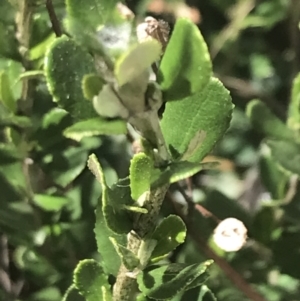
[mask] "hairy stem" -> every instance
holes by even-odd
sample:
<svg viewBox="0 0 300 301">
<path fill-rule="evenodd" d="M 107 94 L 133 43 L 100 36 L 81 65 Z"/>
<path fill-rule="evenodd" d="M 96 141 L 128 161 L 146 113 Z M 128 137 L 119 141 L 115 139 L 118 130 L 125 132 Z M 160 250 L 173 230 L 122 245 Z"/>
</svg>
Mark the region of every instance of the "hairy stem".
<svg viewBox="0 0 300 301">
<path fill-rule="evenodd" d="M 144 239 L 147 235 L 153 231 L 158 219 L 160 209 L 166 193 L 169 187 L 169 184 L 167 184 L 158 188 L 151 190 L 145 203 L 144 206 L 149 212 L 146 214 L 141 214 L 136 220 L 134 226 L 134 230 L 129 233 L 128 237 L 127 248 L 140 258 L 147 257 L 147 254 L 142 254 L 146 252 L 146 250 L 142 249 L 141 246 Z M 135 293 L 136 279 L 130 275 L 130 271 L 122 264 L 119 271 L 115 285 L 114 284 L 113 299 L 115 301 L 128 301 L 135 300 Z"/>
</svg>

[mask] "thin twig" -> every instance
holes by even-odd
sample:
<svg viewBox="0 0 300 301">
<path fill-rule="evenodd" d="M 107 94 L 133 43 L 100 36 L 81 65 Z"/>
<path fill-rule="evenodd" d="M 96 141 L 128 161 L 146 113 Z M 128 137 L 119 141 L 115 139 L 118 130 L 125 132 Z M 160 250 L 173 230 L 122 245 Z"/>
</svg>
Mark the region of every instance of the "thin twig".
<svg viewBox="0 0 300 301">
<path fill-rule="evenodd" d="M 179 184 L 176 184 L 176 186 L 178 190 L 182 195 L 187 203 L 189 207 L 189 213 L 191 213 L 191 210 L 195 209 L 196 210 L 204 217 L 207 218 L 211 218 L 218 224 L 222 221 L 210 211 L 206 209 L 206 208 L 199 204 L 195 204 L 191 198 Z"/>
<path fill-rule="evenodd" d="M 186 218 L 178 204 L 172 195 L 168 193 L 166 198 L 172 203 L 175 210 L 178 215 L 182 218 L 186 225 L 188 230 L 188 233 L 201 251 L 209 258 L 213 259 L 214 261 L 232 282 L 237 288 L 243 292 L 245 296 L 247 296 L 250 300 L 255 301 L 268 301 L 264 297 L 257 292 L 250 284 L 246 282 L 242 276 L 234 269 L 229 265 L 229 263 L 222 258 L 217 255 L 207 244 L 205 240 L 199 235 L 199 230 L 195 230 L 194 226 L 190 219 Z"/>
<path fill-rule="evenodd" d="M 52 0 L 46 0 L 46 6 L 48 13 L 52 26 L 52 28 L 56 36 L 58 37 L 62 36 L 62 32 L 61 28 L 60 23 L 55 12 L 54 6 L 53 5 Z"/>
</svg>

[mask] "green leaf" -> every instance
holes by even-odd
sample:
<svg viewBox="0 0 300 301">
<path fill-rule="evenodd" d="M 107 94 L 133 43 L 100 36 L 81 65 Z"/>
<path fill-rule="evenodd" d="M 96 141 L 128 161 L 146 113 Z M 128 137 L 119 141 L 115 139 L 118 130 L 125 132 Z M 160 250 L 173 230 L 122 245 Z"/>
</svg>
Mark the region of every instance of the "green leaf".
<svg viewBox="0 0 300 301">
<path fill-rule="evenodd" d="M 145 70 L 137 77 L 132 81 L 128 82 L 120 87 L 117 88 L 117 92 L 120 97 L 121 98 L 124 105 L 130 112 L 135 113 L 139 113 L 145 111 L 146 105 L 145 100 L 145 96 L 147 89 L 147 87 L 150 91 L 148 84 L 149 80 L 149 71 Z"/>
<path fill-rule="evenodd" d="M 293 134 L 281 120 L 274 115 L 266 105 L 262 102 L 258 100 L 252 100 L 247 107 L 247 115 L 250 119 L 255 129 L 261 132 L 265 135 L 270 138 L 279 139 L 293 139 Z"/>
<path fill-rule="evenodd" d="M 123 184 L 121 179 L 121 182 L 116 183 L 110 188 L 104 189 L 102 188 L 103 194 L 102 192 L 103 212 L 107 225 L 114 232 L 118 234 L 125 234 L 129 233 L 132 228 L 132 224 L 131 220 L 130 213 L 126 208 L 127 205 L 134 205 L 130 195 L 130 189 L 129 182 Z"/>
<path fill-rule="evenodd" d="M 7 164 L 15 162 L 21 160 L 25 154 L 19 149 L 12 143 L 0 143 L 0 164 Z"/>
<path fill-rule="evenodd" d="M 276 224 L 275 215 L 275 211 L 273 207 L 267 206 L 261 206 L 261 207 L 253 219 L 253 222 L 251 234 L 255 240 L 267 246 L 271 243 L 272 239 L 272 234 L 277 225 Z"/>
<path fill-rule="evenodd" d="M 289 179 L 289 175 L 286 171 L 281 168 L 279 168 L 278 164 L 271 155 L 270 149 L 266 145 L 262 145 L 261 152 L 262 153 L 259 159 L 260 176 L 262 183 L 269 193 L 271 194 L 271 198 L 275 200 L 279 200 L 284 198 L 286 193 L 285 189 L 287 183 Z"/>
<path fill-rule="evenodd" d="M 62 187 L 65 187 L 71 183 L 75 179 L 79 176 L 86 166 L 86 162 L 88 155 L 88 150 L 83 146 L 81 147 L 69 147 L 62 151 L 54 152 L 51 154 L 47 154 L 44 158 L 44 162 L 45 166 L 44 168 L 47 173 L 52 176 L 53 181 L 58 185 Z"/>
<path fill-rule="evenodd" d="M 102 168 L 95 154 L 91 154 L 88 159 L 88 164 L 87 162 L 88 167 L 99 183 L 102 185 L 103 182 L 105 182 L 104 174 L 103 173 Z"/>
<path fill-rule="evenodd" d="M 142 43 L 137 44 L 130 49 L 117 60 L 115 67 L 115 75 L 118 82 L 119 86 L 121 86 L 136 79 L 139 76 L 156 61 L 160 58 L 161 52 L 161 45 L 158 41 L 154 40 L 150 40 Z"/>
<path fill-rule="evenodd" d="M 182 162 L 175 162 L 170 164 L 165 170 L 161 171 L 157 169 L 153 172 L 152 177 L 152 186 L 154 187 L 158 187 L 166 183 L 174 183 L 194 175 L 200 171 L 204 169 L 208 169 L 213 168 L 218 164 L 217 162 L 197 163 L 185 161 L 180 161 Z"/>
<path fill-rule="evenodd" d="M 9 114 L 5 116 L 0 116 L 0 126 L 2 127 L 6 127 L 6 126 L 10 127 L 14 127 L 20 129 L 28 128 L 32 126 L 31 119 L 25 116 L 18 116 L 10 114 Z M 1 107 L 0 109 L 1 111 Z"/>
<path fill-rule="evenodd" d="M 132 212 L 137 213 L 147 214 L 148 212 L 149 211 L 145 208 L 134 206 L 123 205 L 123 208 L 127 210 Z"/>
<path fill-rule="evenodd" d="M 85 297 L 86 301 L 103 301 L 108 299 L 106 295 L 110 294 L 110 287 L 108 283 L 107 275 L 105 275 L 101 266 L 99 263 L 92 259 L 87 259 L 79 262 L 74 272 L 74 284 L 81 294 Z"/>
<path fill-rule="evenodd" d="M 41 208 L 46 211 L 54 211 L 56 212 L 62 210 L 63 207 L 70 203 L 69 199 L 68 199 L 64 197 L 54 196 L 42 194 L 35 194 L 34 199 L 34 203 Z"/>
<path fill-rule="evenodd" d="M 181 160 L 185 160 L 194 155 L 198 148 L 202 143 L 206 137 L 206 133 L 203 131 L 201 130 L 200 129 L 190 141 L 189 144 L 182 157 Z"/>
<path fill-rule="evenodd" d="M 1 210 L 0 211 L 0 230 L 8 235 L 11 239 L 11 244 L 15 246 L 19 245 L 26 246 L 30 245 L 32 248 L 32 243 L 36 234 L 39 229 L 35 222 L 35 217 L 36 211 L 33 210 L 32 206 L 26 203 L 21 198 L 25 196 L 24 192 L 17 195 L 12 191 L 5 178 L 0 174 L 0 188 L 3 194 L 3 196 L 0 201 Z M 12 196 L 17 198 L 23 201 L 12 201 Z M 9 176 L 8 172 L 6 176 Z"/>
<path fill-rule="evenodd" d="M 102 208 L 102 204 L 101 199 L 97 205 L 96 214 L 96 222 L 94 231 L 96 239 L 98 252 L 100 253 L 101 259 L 101 263 L 106 273 L 116 276 L 119 270 L 121 263 L 121 259 L 116 250 L 114 246 L 109 238 L 114 237 L 118 243 L 122 245 L 126 245 L 126 235 L 117 235 L 112 231 L 108 227 L 104 218 Z"/>
<path fill-rule="evenodd" d="M 135 155 L 131 161 L 130 168 L 130 180 L 131 196 L 134 200 L 138 200 L 139 197 L 145 192 L 150 190 L 151 180 L 151 175 L 153 168 L 154 163 L 152 159 L 144 153 L 139 153 Z"/>
<path fill-rule="evenodd" d="M 98 54 L 97 59 L 103 65 L 107 65 L 109 74 L 113 69 L 113 62 L 108 55 L 110 49 L 105 46 L 115 43 L 120 47 L 120 40 L 125 39 L 125 46 L 123 46 L 126 50 L 130 39 L 131 28 L 131 24 L 128 24 L 128 30 L 124 32 L 116 32 L 111 25 L 115 23 L 117 14 L 120 18 L 116 5 L 119 0 L 86 0 L 67 0 L 67 18 L 66 23 L 68 31 L 80 44 Z M 103 26 L 107 22 L 109 26 Z M 124 22 L 124 17 L 120 17 Z M 125 34 L 127 38 L 123 38 Z"/>
<path fill-rule="evenodd" d="M 217 300 L 213 294 L 210 290 L 206 285 L 203 285 L 201 288 L 201 290 L 198 298 L 197 301 L 217 301 Z"/>
<path fill-rule="evenodd" d="M 8 185 L 12 187 L 15 191 L 19 192 L 22 195 L 26 197 L 27 193 L 28 193 L 27 188 L 27 182 L 23 169 L 23 162 L 20 161 L 9 163 L 9 161 L 5 163 L 7 164 L 1 164 L 0 167 L 0 175 L 4 177 L 5 177 L 6 180 Z"/>
<path fill-rule="evenodd" d="M 229 125 L 233 107 L 229 93 L 224 87 L 219 80 L 215 78 L 211 78 L 208 84 L 199 92 L 189 97 L 180 100 L 168 102 L 165 109 L 161 123 L 162 131 L 168 148 L 174 160 L 178 160 L 185 154 L 194 138 L 200 130 L 207 134 L 204 139 L 192 153 L 191 157 L 186 158 L 188 161 L 199 162 L 208 154 L 219 139 L 223 136 Z"/>
<path fill-rule="evenodd" d="M 300 145 L 292 141 L 280 140 L 269 140 L 265 143 L 270 147 L 272 156 L 283 168 L 293 173 L 300 175 Z"/>
<path fill-rule="evenodd" d="M 53 151 L 54 153 L 59 152 L 65 151 L 68 144 L 68 142 L 62 134 L 66 127 L 70 126 L 73 122 L 71 116 L 64 110 L 60 108 L 56 107 L 44 114 L 42 118 L 41 125 L 36 132 L 34 136 L 35 140 L 37 141 L 40 148 L 44 150 L 46 154 Z M 51 137 L 51 139 L 48 138 Z"/>
<path fill-rule="evenodd" d="M 0 72 L 0 99 L 6 107 L 8 109 L 12 112 L 15 112 L 16 108 L 16 102 L 13 95 L 11 88 L 11 86 L 8 74 L 4 71 Z"/>
<path fill-rule="evenodd" d="M 55 100 L 76 119 L 87 119 L 96 115 L 91 102 L 87 101 L 84 97 L 81 87 L 82 80 L 84 75 L 95 72 L 93 60 L 89 53 L 84 50 L 72 40 L 64 36 L 56 39 L 51 45 L 48 50 L 45 57 L 45 72 L 49 89 Z"/>
<path fill-rule="evenodd" d="M 0 41 L 1 39 L 0 56 L 1 56 L 15 60 L 21 60 L 21 58 L 20 54 L 18 50 L 18 44 L 17 40 L 15 36 L 15 31 L 14 27 L 4 23 L 2 17 L 0 20 Z M 8 1 L 4 1 L 4 3 L 1 3 L 1 9 L 3 12 L 7 12 L 6 11 L 3 7 L 6 3 Z"/>
<path fill-rule="evenodd" d="M 31 71 L 26 71 L 20 74 L 19 79 L 18 77 L 18 81 L 25 79 L 34 79 L 42 77 L 45 75 L 43 70 L 29 70 Z"/>
<path fill-rule="evenodd" d="M 31 294 L 30 299 L 26 299 L 29 301 L 54 301 L 61 300 L 61 294 L 59 289 L 55 286 L 51 286 L 49 287 L 43 288 Z"/>
<path fill-rule="evenodd" d="M 85 301 L 84 297 L 80 295 L 74 284 L 70 286 L 63 297 L 62 301 Z"/>
<path fill-rule="evenodd" d="M 104 25 L 107 19 L 113 11 L 116 4 L 119 0 L 66 0 L 66 6 L 69 19 L 70 18 L 84 26 L 89 27 L 95 30 L 101 25 Z"/>
<path fill-rule="evenodd" d="M 188 286 L 200 276 L 206 273 L 208 268 L 213 262 L 210 260 L 200 264 L 196 264 L 188 266 L 184 264 L 173 264 L 157 267 L 159 266 L 151 266 L 147 268 L 142 272 L 138 275 L 137 280 L 140 290 L 147 296 L 154 299 L 163 300 L 167 300 L 174 297 L 178 294 L 186 290 Z"/>
<path fill-rule="evenodd" d="M 47 279 L 52 279 L 53 283 L 60 279 L 60 274 L 55 265 L 46 257 L 40 254 L 40 252 L 33 250 L 32 246 L 26 247 L 20 246 L 15 252 L 15 261 L 18 267 L 21 267 L 24 272 L 33 275 L 35 275 L 36 279 L 41 279 L 42 283 L 47 283 Z"/>
<path fill-rule="evenodd" d="M 201 91 L 207 85 L 212 74 L 212 66 L 207 46 L 197 26 L 192 21 L 185 19 L 179 19 L 176 23 L 171 37 L 160 65 L 160 69 L 158 81 L 160 84 L 163 91 L 166 91 L 165 101 L 182 99 Z"/>
<path fill-rule="evenodd" d="M 91 119 L 80 121 L 69 127 L 64 131 L 64 136 L 72 139 L 77 141 L 81 141 L 85 137 L 95 136 L 102 135 L 118 135 L 127 133 L 127 126 L 125 121 L 121 120 L 105 120 L 100 117 L 95 118 Z"/>
<path fill-rule="evenodd" d="M 93 105 L 96 112 L 100 115 L 104 117 L 114 118 L 119 117 L 123 118 L 124 119 L 128 118 L 129 113 L 127 109 L 120 100 L 119 98 L 110 84 L 105 84 L 99 94 L 95 97 L 93 99 Z"/>
<path fill-rule="evenodd" d="M 173 215 L 169 215 L 168 217 L 164 218 L 162 222 L 158 225 L 153 234 L 151 238 L 157 240 L 157 244 L 152 254 L 152 260 L 159 260 L 170 252 L 174 250 L 176 247 L 184 242 L 186 235 L 186 227 L 184 223 L 180 217 Z"/>
<path fill-rule="evenodd" d="M 140 262 L 136 255 L 131 251 L 125 247 L 117 243 L 117 242 L 114 238 L 110 237 L 110 239 L 113 244 L 123 263 L 126 268 L 130 271 L 134 270 L 135 268 L 139 266 Z"/>
<path fill-rule="evenodd" d="M 15 100 L 15 101 L 21 98 L 23 86 L 23 83 L 19 81 L 18 80 L 20 76 L 24 71 L 24 67 L 21 62 L 11 61 L 9 61 L 7 67 L 6 71 L 9 76 L 9 81 L 10 79 L 12 93 Z"/>
<path fill-rule="evenodd" d="M 288 117 L 287 124 L 290 129 L 295 130 L 299 133 L 300 127 L 300 72 L 295 78 L 293 82 L 291 97 L 291 100 L 289 106 L 288 113 Z"/>
<path fill-rule="evenodd" d="M 29 52 L 29 56 L 30 60 L 36 60 L 41 58 L 44 57 L 46 51 L 49 46 L 55 39 L 55 34 L 52 32 L 50 35 L 38 44 L 31 48 Z"/>
<path fill-rule="evenodd" d="M 282 272 L 284 274 L 290 275 L 291 277 L 296 278 L 299 282 L 300 276 L 300 261 L 297 259 L 299 255 L 299 249 L 300 235 L 299 231 L 294 230 L 290 229 L 286 229 L 282 229 L 281 236 L 277 240 L 273 241 L 273 248 L 272 246 L 274 260 L 279 268 Z"/>
<path fill-rule="evenodd" d="M 83 77 L 82 86 L 83 93 L 85 98 L 92 101 L 94 97 L 95 96 L 99 94 L 105 82 L 104 81 L 101 77 L 95 74 L 88 74 Z"/>
<path fill-rule="evenodd" d="M 107 225 L 110 230 L 117 234 L 126 234 L 130 231 L 132 227 L 130 218 L 128 210 L 123 206 L 129 205 L 133 205 L 133 202 L 130 196 L 130 190 L 129 183 L 122 180 L 115 184 L 110 188 L 107 186 L 105 178 L 100 164 L 97 159 L 95 155 L 90 155 L 88 162 L 88 167 L 93 173 L 101 184 L 102 188 L 102 206 L 103 214 L 105 221 Z"/>
</svg>

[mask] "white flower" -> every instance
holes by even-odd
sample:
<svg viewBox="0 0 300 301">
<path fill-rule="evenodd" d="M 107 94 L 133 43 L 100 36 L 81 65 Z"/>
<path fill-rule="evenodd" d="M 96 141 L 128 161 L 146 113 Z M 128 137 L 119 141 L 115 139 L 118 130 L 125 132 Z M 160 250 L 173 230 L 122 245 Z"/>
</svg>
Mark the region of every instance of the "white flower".
<svg viewBox="0 0 300 301">
<path fill-rule="evenodd" d="M 215 228 L 213 238 L 217 246 L 224 250 L 228 252 L 237 251 L 242 248 L 246 241 L 247 237 L 247 229 L 241 221 L 234 218 L 228 218 L 219 223 L 219 225 Z"/>
</svg>

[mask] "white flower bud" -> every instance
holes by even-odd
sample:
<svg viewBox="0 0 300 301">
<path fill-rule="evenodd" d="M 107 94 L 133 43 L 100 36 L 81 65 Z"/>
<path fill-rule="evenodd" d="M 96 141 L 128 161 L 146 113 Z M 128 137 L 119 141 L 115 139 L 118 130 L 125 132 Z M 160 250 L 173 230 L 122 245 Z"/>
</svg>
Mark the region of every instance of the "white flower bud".
<svg viewBox="0 0 300 301">
<path fill-rule="evenodd" d="M 213 239 L 217 246 L 225 251 L 230 252 L 237 251 L 242 248 L 246 241 L 247 237 L 247 230 L 243 223 L 239 220 L 234 218 L 228 218 L 219 223 L 219 224 L 214 231 Z"/>
</svg>

